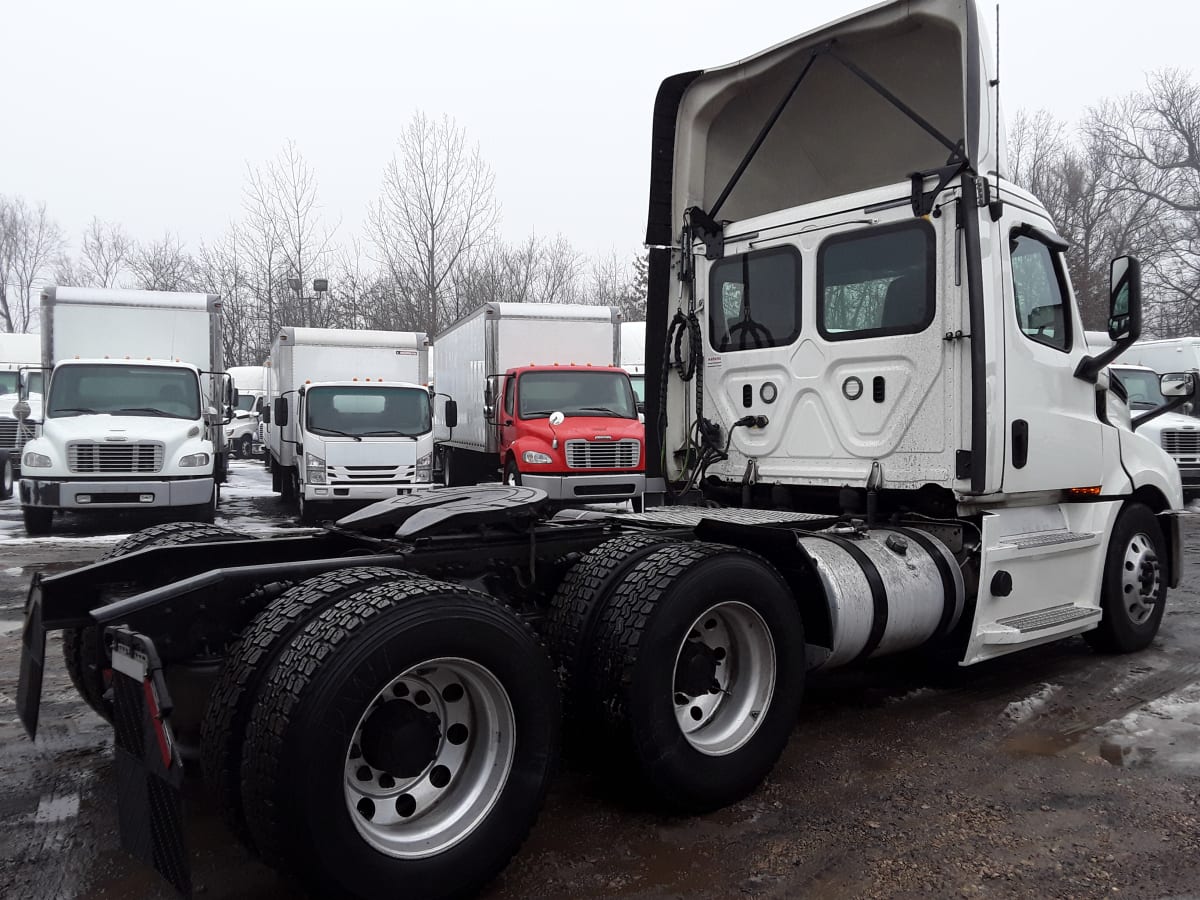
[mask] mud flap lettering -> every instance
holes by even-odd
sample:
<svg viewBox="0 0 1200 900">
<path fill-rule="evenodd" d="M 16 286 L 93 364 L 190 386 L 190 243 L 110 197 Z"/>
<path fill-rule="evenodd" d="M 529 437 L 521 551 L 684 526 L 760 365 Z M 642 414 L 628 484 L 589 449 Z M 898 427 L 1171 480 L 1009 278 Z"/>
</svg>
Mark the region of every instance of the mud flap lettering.
<svg viewBox="0 0 1200 900">
<path fill-rule="evenodd" d="M 118 781 L 118 804 L 121 844 L 129 853 L 158 872 L 185 897 L 192 894 L 189 860 L 183 828 L 182 764 L 169 722 L 171 703 L 161 672 L 161 663 L 151 640 L 122 627 L 105 629 L 112 648 L 115 752 Z"/>
</svg>

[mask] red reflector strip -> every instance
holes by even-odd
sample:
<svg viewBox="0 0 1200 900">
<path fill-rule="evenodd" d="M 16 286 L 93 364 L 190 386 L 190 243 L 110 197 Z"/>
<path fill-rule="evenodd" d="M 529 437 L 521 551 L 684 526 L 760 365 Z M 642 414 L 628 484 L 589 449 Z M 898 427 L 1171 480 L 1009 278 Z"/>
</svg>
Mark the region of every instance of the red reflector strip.
<svg viewBox="0 0 1200 900">
<path fill-rule="evenodd" d="M 155 733 L 162 758 L 164 769 L 170 769 L 173 761 L 172 750 L 164 728 L 156 696 L 151 681 L 148 679 L 143 681 L 143 687 L 146 699 L 147 709 L 155 729 Z"/>
</svg>

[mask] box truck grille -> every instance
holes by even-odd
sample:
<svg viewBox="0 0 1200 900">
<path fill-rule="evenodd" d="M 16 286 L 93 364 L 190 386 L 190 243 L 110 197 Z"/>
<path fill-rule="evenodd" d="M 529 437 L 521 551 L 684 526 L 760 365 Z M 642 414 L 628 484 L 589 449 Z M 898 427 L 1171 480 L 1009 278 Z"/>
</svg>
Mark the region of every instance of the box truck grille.
<svg viewBox="0 0 1200 900">
<path fill-rule="evenodd" d="M 69 443 L 67 450 L 69 470 L 74 473 L 155 473 L 161 470 L 164 456 L 164 444 L 155 442 L 121 443 L 103 443 L 79 441 Z"/>
<path fill-rule="evenodd" d="M 30 427 L 23 428 L 15 418 L 0 417 L 0 449 L 15 451 L 20 451 L 28 439 L 32 437 Z"/>
<path fill-rule="evenodd" d="M 1200 431 L 1165 430 L 1162 434 L 1162 444 L 1165 451 L 1172 456 L 1195 457 L 1200 456 Z"/>
<path fill-rule="evenodd" d="M 604 441 L 570 440 L 566 442 L 566 458 L 568 468 L 575 469 L 610 468 L 633 468 L 638 465 L 640 454 L 640 442 L 634 438 L 617 441 Z"/>
<path fill-rule="evenodd" d="M 329 465 L 326 470 L 330 485 L 350 485 L 409 484 L 415 480 L 415 468 L 411 466 L 339 466 Z"/>
</svg>

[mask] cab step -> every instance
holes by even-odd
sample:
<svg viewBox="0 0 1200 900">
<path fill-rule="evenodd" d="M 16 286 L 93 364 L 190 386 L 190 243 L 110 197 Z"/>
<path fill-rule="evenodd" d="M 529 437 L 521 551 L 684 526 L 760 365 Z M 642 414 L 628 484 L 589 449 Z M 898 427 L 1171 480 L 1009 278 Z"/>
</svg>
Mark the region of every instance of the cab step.
<svg viewBox="0 0 1200 900">
<path fill-rule="evenodd" d="M 1034 639 L 1042 640 L 1083 630 L 1092 625 L 1098 624 L 1102 616 L 1102 611 L 1094 607 L 1084 607 L 1068 603 L 1001 619 L 984 626 L 979 632 L 984 644 L 1010 644 L 1021 643 Z"/>
<path fill-rule="evenodd" d="M 1098 533 L 1062 531 L 1064 530 L 1012 536 L 1001 541 L 998 546 L 1023 550 L 1047 547 L 1070 543 L 1077 543 L 1091 541 L 1099 537 Z"/>
</svg>

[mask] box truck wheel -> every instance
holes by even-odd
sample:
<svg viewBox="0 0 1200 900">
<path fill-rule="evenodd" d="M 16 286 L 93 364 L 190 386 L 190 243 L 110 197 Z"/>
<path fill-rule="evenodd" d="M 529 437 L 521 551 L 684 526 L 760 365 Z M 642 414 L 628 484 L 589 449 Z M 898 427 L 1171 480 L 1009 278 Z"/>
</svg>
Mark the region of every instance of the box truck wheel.
<svg viewBox="0 0 1200 900">
<path fill-rule="evenodd" d="M 2 465 L 0 465 L 0 499 L 8 499 L 12 497 L 14 481 L 13 466 L 11 459 L 7 453 L 4 453 Z"/>
<path fill-rule="evenodd" d="M 242 767 L 243 808 L 262 858 L 315 895 L 448 897 L 471 895 L 501 870 L 527 836 L 544 797 L 557 755 L 560 703 L 550 658 L 529 625 L 493 598 L 446 583 L 413 577 L 358 589 L 312 618 L 282 652 L 262 687 L 247 728 Z"/>
<path fill-rule="evenodd" d="M 677 539 L 659 534 L 634 534 L 619 537 L 599 545 L 576 562 L 563 579 L 552 600 L 544 631 L 550 650 L 558 666 L 564 701 L 564 712 L 570 732 L 587 734 L 590 717 L 585 714 L 589 706 L 585 693 L 589 682 L 586 668 L 590 665 L 594 643 L 593 636 L 601 614 L 614 586 L 634 564 L 663 545 Z"/>
<path fill-rule="evenodd" d="M 109 722 L 112 718 L 112 703 L 106 697 L 111 681 L 111 667 L 108 653 L 103 643 L 101 627 L 95 626 L 63 630 L 63 655 L 68 674 L 74 686 L 88 706 Z M 175 522 L 147 528 L 125 538 L 101 555 L 100 561 L 112 559 L 155 546 L 161 546 L 234 540 L 253 540 L 253 537 L 225 527 L 188 522 Z"/>
<path fill-rule="evenodd" d="M 1149 645 L 1157 633 L 1164 613 L 1167 587 L 1165 542 L 1156 518 L 1149 508 L 1139 503 L 1130 503 L 1119 515 L 1110 538 L 1104 569 L 1101 596 L 1103 617 L 1099 626 L 1083 635 L 1090 645 L 1101 652 L 1126 653 L 1143 649 Z"/>
<path fill-rule="evenodd" d="M 191 507 L 186 516 L 188 520 L 196 523 L 209 524 L 214 523 L 220 497 L 220 484 L 215 482 L 208 502 Z"/>
<path fill-rule="evenodd" d="M 635 765 L 645 787 L 675 809 L 704 812 L 733 802 L 749 794 L 769 772 L 783 750 L 796 719 L 805 675 L 804 632 L 795 599 L 779 573 L 761 557 L 731 546 L 674 543 L 651 552 L 629 568 L 606 604 L 595 637 L 593 695 L 600 700 L 591 710 L 615 739 L 615 751 Z"/>
<path fill-rule="evenodd" d="M 253 454 L 253 440 L 250 434 L 246 434 L 241 436 L 238 440 L 236 446 L 236 455 L 243 460 L 250 459 Z"/>
<path fill-rule="evenodd" d="M 22 506 L 22 514 L 24 525 L 27 535 L 32 536 L 39 536 L 48 535 L 52 529 L 53 509 L 44 507 Z"/>
<path fill-rule="evenodd" d="M 362 588 L 411 576 L 398 570 L 375 567 L 362 567 L 336 570 L 301 582 L 276 598 L 260 612 L 229 649 L 209 699 L 201 726 L 201 761 L 205 782 L 230 830 L 251 850 L 253 845 L 242 804 L 240 777 L 243 744 L 247 723 L 265 677 L 285 647 L 321 611 Z"/>
</svg>

